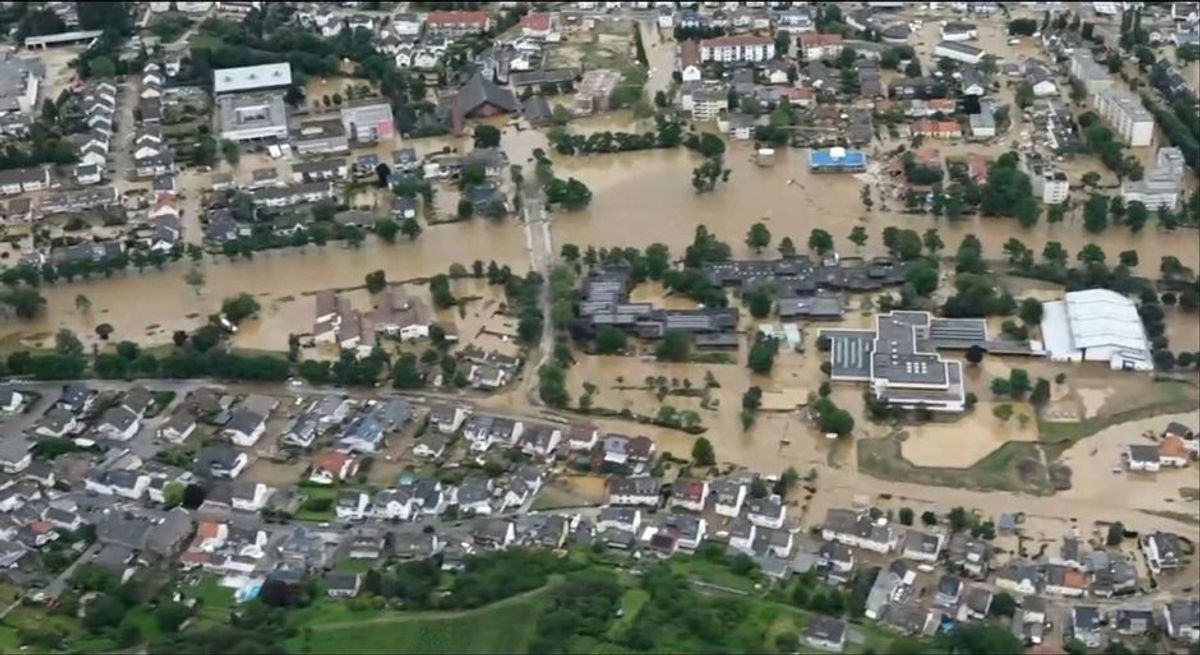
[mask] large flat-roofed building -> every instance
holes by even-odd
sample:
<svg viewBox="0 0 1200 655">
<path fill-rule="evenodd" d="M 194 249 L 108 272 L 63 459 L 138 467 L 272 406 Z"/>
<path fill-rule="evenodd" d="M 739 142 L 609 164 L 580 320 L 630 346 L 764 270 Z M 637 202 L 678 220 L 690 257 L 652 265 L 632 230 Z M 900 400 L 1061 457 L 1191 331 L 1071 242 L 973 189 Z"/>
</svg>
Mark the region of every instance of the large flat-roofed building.
<svg viewBox="0 0 1200 655">
<path fill-rule="evenodd" d="M 1122 198 L 1125 203 L 1139 202 L 1152 211 L 1162 208 L 1175 211 L 1182 186 L 1185 164 L 1182 153 L 1178 148 L 1172 147 L 1159 148 L 1155 167 L 1145 173 L 1141 180 L 1123 180 L 1121 190 Z"/>
<path fill-rule="evenodd" d="M 269 92 L 252 94 L 232 94 L 219 97 L 217 101 L 217 110 L 221 138 L 236 142 L 271 139 L 287 140 L 288 134 L 286 108 L 281 94 Z"/>
<path fill-rule="evenodd" d="M 338 153 L 349 151 L 349 145 L 346 130 L 341 121 L 333 119 L 327 119 L 306 122 L 291 130 L 290 135 L 293 146 L 300 155 Z"/>
<path fill-rule="evenodd" d="M 987 339 L 986 323 L 978 319 L 934 319 L 926 312 L 899 311 L 877 316 L 876 330 L 838 329 L 824 329 L 819 332 L 820 337 L 828 340 L 831 363 L 831 378 L 835 381 L 866 382 L 878 398 L 892 405 L 908 408 L 921 408 L 934 411 L 957 412 L 965 410 L 965 395 L 961 361 L 945 361 L 936 351 L 937 347 L 957 348 L 965 344 L 984 343 Z"/>
<path fill-rule="evenodd" d="M 1094 95 L 1094 105 L 1101 117 L 1110 123 L 1116 132 L 1126 144 L 1133 146 L 1147 146 L 1152 143 L 1154 128 L 1154 119 L 1150 112 L 1134 97 L 1111 89 L 1105 89 Z"/>
<path fill-rule="evenodd" d="M 1088 94 L 1094 95 L 1113 86 L 1114 78 L 1105 67 L 1096 62 L 1091 52 L 1084 49 L 1077 49 L 1070 55 L 1070 75 L 1078 79 L 1083 83 Z"/>
<path fill-rule="evenodd" d="M 985 53 L 983 50 L 957 41 L 942 41 L 935 47 L 934 54 L 937 57 L 950 59 L 973 65 L 981 62 Z"/>
<path fill-rule="evenodd" d="M 1051 359 L 1058 361 L 1107 361 L 1113 370 L 1152 370 L 1154 366 L 1143 325 L 1134 302 L 1118 293 L 1105 289 L 1091 289 L 1066 293 L 1064 300 L 1045 303 L 1041 327 L 1044 346 Z"/>
<path fill-rule="evenodd" d="M 366 99 L 357 101 L 345 106 L 341 110 L 341 120 L 346 133 L 354 140 L 361 143 L 368 143 L 392 139 L 395 132 L 395 126 L 390 102 L 385 99 Z"/>
<path fill-rule="evenodd" d="M 214 70 L 214 89 L 216 95 L 246 91 L 256 91 L 268 89 L 286 87 L 292 85 L 292 77 L 290 63 L 286 62 Z"/>
</svg>

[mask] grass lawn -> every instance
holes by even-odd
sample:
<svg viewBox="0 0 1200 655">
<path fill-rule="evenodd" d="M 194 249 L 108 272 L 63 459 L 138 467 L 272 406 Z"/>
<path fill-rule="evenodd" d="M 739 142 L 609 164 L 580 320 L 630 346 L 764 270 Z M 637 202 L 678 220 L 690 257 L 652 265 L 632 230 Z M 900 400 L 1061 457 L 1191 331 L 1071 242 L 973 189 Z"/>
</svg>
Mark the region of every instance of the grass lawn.
<svg viewBox="0 0 1200 655">
<path fill-rule="evenodd" d="M 476 610 L 461 612 L 447 612 L 366 614 L 356 613 L 345 621 L 310 623 L 311 631 L 305 630 L 286 644 L 290 651 L 311 653 L 345 653 L 350 643 L 355 653 L 414 653 L 435 655 L 441 653 L 499 654 L 528 651 L 533 639 L 537 614 L 546 597 L 548 588 L 544 587 Z"/>
<path fill-rule="evenodd" d="M 317 521 L 330 521 L 336 514 L 336 499 L 339 492 L 338 488 L 334 486 L 327 487 L 312 485 L 301 486 L 301 492 L 306 499 L 294 517 L 298 520 Z M 311 510 L 306 508 L 308 502 L 315 499 L 330 499 L 327 509 L 320 511 Z"/>
<path fill-rule="evenodd" d="M 1169 413 L 1193 411 L 1196 406 L 1195 389 L 1183 383 L 1164 381 L 1159 381 L 1152 385 L 1150 393 L 1140 400 L 1139 406 L 1112 413 L 1100 415 L 1074 422 L 1062 422 L 1038 421 L 1039 439 L 1044 442 L 1070 444 L 1113 425 Z"/>
<path fill-rule="evenodd" d="M 0 653 L 9 654 L 19 653 L 21 642 L 17 629 L 4 625 L 0 625 Z"/>
<path fill-rule="evenodd" d="M 360 573 L 366 573 L 376 566 L 377 562 L 371 560 L 344 558 L 336 563 L 335 569 L 341 571 Z"/>
<path fill-rule="evenodd" d="M 217 578 L 213 576 L 204 576 L 196 587 L 185 588 L 185 595 L 197 598 L 200 602 L 200 607 L 197 613 L 197 624 L 208 625 L 227 622 L 230 610 L 234 604 L 234 590 L 220 586 Z"/>
<path fill-rule="evenodd" d="M 755 581 L 749 577 L 735 573 L 719 562 L 713 562 L 702 558 L 677 555 L 669 560 L 671 568 L 675 571 L 691 579 L 714 585 L 751 593 L 755 591 Z"/>
<path fill-rule="evenodd" d="M 629 625 L 636 619 L 638 613 L 649 599 L 649 593 L 639 588 L 630 588 L 625 591 L 620 601 L 621 608 L 623 613 L 610 627 L 606 636 L 610 639 L 620 639 Z"/>
</svg>

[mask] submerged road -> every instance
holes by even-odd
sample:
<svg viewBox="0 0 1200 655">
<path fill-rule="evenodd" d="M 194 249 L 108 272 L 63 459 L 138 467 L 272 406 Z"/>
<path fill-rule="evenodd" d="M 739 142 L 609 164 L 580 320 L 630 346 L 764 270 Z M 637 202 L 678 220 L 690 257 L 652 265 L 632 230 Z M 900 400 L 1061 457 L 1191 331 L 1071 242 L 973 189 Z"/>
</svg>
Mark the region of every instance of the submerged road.
<svg viewBox="0 0 1200 655">
<path fill-rule="evenodd" d="M 531 404 L 535 406 L 542 406 L 537 387 L 537 370 L 547 363 L 553 351 L 554 333 L 551 317 L 551 304 L 549 278 L 556 258 L 551 231 L 551 221 L 541 190 L 532 183 L 526 185 L 523 194 L 522 219 L 531 269 L 542 276 L 541 299 L 543 327 L 542 335 L 538 347 L 537 364 L 526 371 L 523 377 L 524 392 Z"/>
</svg>

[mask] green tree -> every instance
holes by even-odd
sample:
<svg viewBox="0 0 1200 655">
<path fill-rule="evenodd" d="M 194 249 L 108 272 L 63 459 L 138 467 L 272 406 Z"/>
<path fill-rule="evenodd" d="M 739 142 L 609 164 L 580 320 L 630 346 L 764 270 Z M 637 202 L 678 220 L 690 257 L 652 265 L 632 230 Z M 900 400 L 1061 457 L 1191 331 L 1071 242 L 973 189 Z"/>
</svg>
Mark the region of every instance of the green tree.
<svg viewBox="0 0 1200 655">
<path fill-rule="evenodd" d="M 760 222 L 756 222 L 750 227 L 745 241 L 748 246 L 755 250 L 755 252 L 760 253 L 770 244 L 771 238 L 771 233 L 764 223 Z"/>
<path fill-rule="evenodd" d="M 235 296 L 227 297 L 222 304 L 221 310 L 227 320 L 235 325 L 259 312 L 261 308 L 257 300 L 251 295 L 247 293 L 242 293 Z"/>
<path fill-rule="evenodd" d="M 764 375 L 770 374 L 779 345 L 778 340 L 773 338 L 760 338 L 752 347 L 748 356 L 747 366 L 756 373 Z"/>
<path fill-rule="evenodd" d="M 492 148 L 499 147 L 501 140 L 501 133 L 499 129 L 493 126 L 484 124 L 476 127 L 474 131 L 474 146 L 477 148 Z"/>
<path fill-rule="evenodd" d="M 668 330 L 664 335 L 663 339 L 656 351 L 656 358 L 661 361 L 680 362 L 688 361 L 690 346 L 687 333 L 679 330 Z"/>
<path fill-rule="evenodd" d="M 421 233 L 422 229 L 417 220 L 413 218 L 409 218 L 400 224 L 400 231 L 412 241 L 414 241 Z"/>
<path fill-rule="evenodd" d="M 856 249 L 861 248 L 868 240 L 868 234 L 864 226 L 854 226 L 849 234 L 848 239 L 855 245 Z"/>
<path fill-rule="evenodd" d="M 231 166 L 236 168 L 240 159 L 240 149 L 237 143 L 229 140 L 221 140 L 221 148 L 224 158 Z"/>
<path fill-rule="evenodd" d="M 597 331 L 595 338 L 595 344 L 597 352 L 601 354 L 614 354 L 624 351 L 626 344 L 626 334 L 621 330 L 611 326 L 601 326 Z"/>
<path fill-rule="evenodd" d="M 704 437 L 698 437 L 694 443 L 692 451 L 692 459 L 697 465 L 704 466 L 711 466 L 716 463 L 714 450 L 710 441 Z"/>
<path fill-rule="evenodd" d="M 935 228 L 928 228 L 924 233 L 922 237 L 922 241 L 928 253 L 932 256 L 936 256 L 940 251 L 944 249 L 944 244 L 937 229 Z"/>
<path fill-rule="evenodd" d="M 382 270 L 376 270 L 366 275 L 365 280 L 366 287 L 369 293 L 378 293 L 387 287 L 386 273 Z"/>
<path fill-rule="evenodd" d="M 818 228 L 814 228 L 811 232 L 808 241 L 808 249 L 817 253 L 823 255 L 833 251 L 834 247 L 833 236 L 825 230 Z"/>
<path fill-rule="evenodd" d="M 400 230 L 400 226 L 395 220 L 388 218 L 383 218 L 376 220 L 374 228 L 377 235 L 386 242 L 391 243 L 395 241 L 396 237 Z"/>
<path fill-rule="evenodd" d="M 1031 297 L 1023 300 L 1020 305 L 1019 312 L 1019 316 L 1024 323 L 1031 326 L 1040 324 L 1043 313 L 1043 306 L 1040 300 Z"/>
<path fill-rule="evenodd" d="M 418 389 L 424 386 L 424 377 L 419 367 L 417 356 L 409 351 L 400 355 L 393 369 L 393 383 L 396 388 L 403 389 Z"/>
</svg>

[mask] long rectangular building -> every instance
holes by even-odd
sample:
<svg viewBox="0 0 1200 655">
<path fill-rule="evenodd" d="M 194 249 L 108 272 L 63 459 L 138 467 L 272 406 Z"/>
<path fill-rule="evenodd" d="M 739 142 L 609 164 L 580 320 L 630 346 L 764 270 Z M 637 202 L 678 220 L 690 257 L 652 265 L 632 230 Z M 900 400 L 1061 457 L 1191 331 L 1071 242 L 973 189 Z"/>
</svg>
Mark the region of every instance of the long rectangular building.
<svg viewBox="0 0 1200 655">
<path fill-rule="evenodd" d="M 929 313 L 905 311 L 878 315 L 875 331 L 850 329 L 824 329 L 819 332 L 820 338 L 828 340 L 831 359 L 831 379 L 835 381 L 867 382 L 876 397 L 892 405 L 907 408 L 921 408 L 933 411 L 960 412 L 965 409 L 965 394 L 961 362 L 945 360 L 934 351 L 930 339 L 932 322 Z M 959 333 L 959 327 L 977 337 L 986 337 L 986 330 L 973 320 L 960 326 L 945 323 L 954 319 L 942 319 L 941 329 Z"/>
<path fill-rule="evenodd" d="M 1105 89 L 1094 95 L 1094 105 L 1101 117 L 1111 124 L 1114 130 L 1126 144 L 1137 147 L 1151 145 L 1155 123 L 1152 115 L 1135 97 L 1109 89 Z"/>
</svg>

